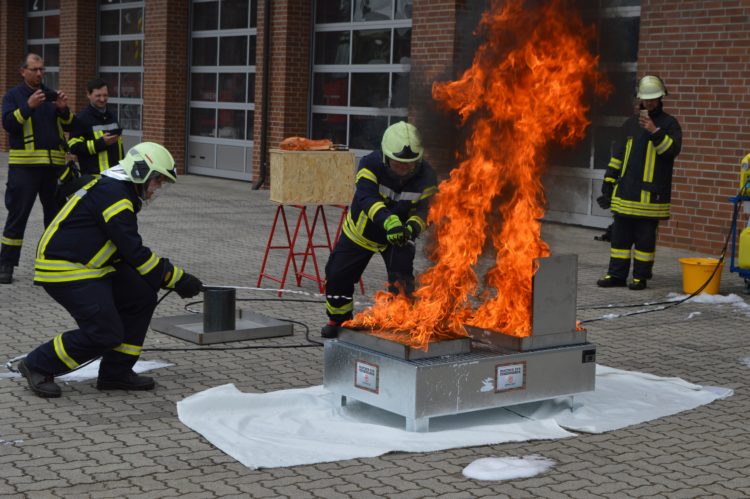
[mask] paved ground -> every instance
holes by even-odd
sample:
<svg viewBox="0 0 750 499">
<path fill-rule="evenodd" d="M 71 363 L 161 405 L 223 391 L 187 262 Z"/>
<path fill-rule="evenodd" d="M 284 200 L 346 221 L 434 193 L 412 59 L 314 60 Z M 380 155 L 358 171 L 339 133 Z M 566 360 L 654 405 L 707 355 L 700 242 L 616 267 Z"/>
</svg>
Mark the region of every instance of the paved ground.
<svg viewBox="0 0 750 499">
<path fill-rule="evenodd" d="M 181 424 L 176 417 L 176 402 L 201 390 L 231 382 L 244 391 L 261 392 L 315 385 L 322 383 L 322 350 L 318 348 L 257 350 L 195 351 L 195 346 L 153 331 L 147 338 L 145 349 L 185 347 L 192 351 L 146 351 L 142 358 L 166 360 L 175 366 L 158 370 L 156 391 L 143 393 L 97 392 L 93 381 L 63 385 L 63 398 L 45 401 L 32 395 L 21 380 L 0 379 L 0 497 L 126 497 L 130 498 L 291 497 L 733 497 L 750 497 L 750 368 L 739 360 L 750 357 L 750 313 L 730 305 L 685 304 L 666 311 L 589 323 L 589 339 L 597 344 L 599 364 L 681 378 L 694 383 L 734 388 L 735 396 L 688 412 L 601 435 L 585 435 L 563 440 L 503 444 L 422 454 L 394 453 L 380 457 L 289 468 L 248 470 Z M 141 231 L 150 246 L 209 283 L 255 287 L 274 211 L 266 191 L 252 191 L 249 184 L 188 175 L 140 216 Z M 628 304 L 659 300 L 682 287 L 677 257 L 690 254 L 659 248 L 654 278 L 644 292 L 597 289 L 593 282 L 604 271 L 609 246 L 592 239 L 601 231 L 550 224 L 544 227 L 545 238 L 555 252 L 579 254 L 579 318 L 584 320 L 634 309 L 596 310 L 589 307 L 606 304 Z M 24 353 L 73 324 L 65 312 L 38 287 L 31 285 L 33 248 L 41 232 L 41 214 L 37 206 L 27 231 L 22 260 L 13 285 L 0 285 L 0 356 L 2 361 Z M 556 467 L 541 476 L 504 482 L 482 482 L 464 478 L 460 472 L 470 461 L 487 456 L 519 456 L 537 454 L 557 461 Z M 303 321 L 314 333 L 324 320 L 323 305 L 274 300 L 249 303 L 253 310 L 270 316 Z M 366 298 L 384 281 L 383 263 L 374 260 L 365 276 Z M 185 302 L 172 294 L 157 308 L 156 316 L 183 315 Z M 743 295 L 741 279 L 724 272 L 721 292 Z M 282 346 L 306 342 L 301 326 L 293 337 L 252 342 Z M 241 291 L 241 298 L 274 299 L 276 294 Z M 4 185 L 6 157 L 0 155 L 0 181 Z M 282 259 L 278 254 L 270 263 L 278 273 Z M 300 289 L 315 292 L 315 285 L 307 280 Z M 223 345 L 231 349 L 246 346 L 237 343 Z"/>
</svg>

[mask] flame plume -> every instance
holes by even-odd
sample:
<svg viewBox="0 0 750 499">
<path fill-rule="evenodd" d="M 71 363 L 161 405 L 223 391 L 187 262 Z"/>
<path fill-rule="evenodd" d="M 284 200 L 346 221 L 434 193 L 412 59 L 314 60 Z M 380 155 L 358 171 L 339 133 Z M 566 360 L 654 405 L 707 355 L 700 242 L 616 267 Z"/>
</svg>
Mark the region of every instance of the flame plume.
<svg viewBox="0 0 750 499">
<path fill-rule="evenodd" d="M 430 257 L 435 264 L 418 277 L 418 288 L 411 299 L 379 291 L 372 307 L 359 314 L 346 326 L 371 329 L 374 334 L 394 339 L 425 349 L 430 341 L 465 335 L 464 323 L 516 336 L 528 336 L 531 331 L 532 280 L 535 258 L 549 256 L 549 248 L 541 238 L 540 218 L 544 216 L 544 196 L 541 177 L 545 161 L 544 148 L 552 139 L 569 145 L 583 138 L 588 124 L 583 98 L 588 84 L 597 94 L 608 94 L 608 85 L 597 71 L 598 60 L 586 48 L 593 34 L 568 7 L 564 0 L 553 0 L 536 9 L 526 8 L 522 0 L 492 0 L 479 25 L 487 40 L 476 52 L 472 66 L 457 81 L 433 84 L 433 97 L 457 112 L 468 134 L 464 159 L 440 185 L 427 220 L 433 225 L 434 241 Z M 494 265 L 484 276 L 485 291 L 479 292 L 479 279 L 474 269 L 489 239 L 496 254 Z"/>
</svg>

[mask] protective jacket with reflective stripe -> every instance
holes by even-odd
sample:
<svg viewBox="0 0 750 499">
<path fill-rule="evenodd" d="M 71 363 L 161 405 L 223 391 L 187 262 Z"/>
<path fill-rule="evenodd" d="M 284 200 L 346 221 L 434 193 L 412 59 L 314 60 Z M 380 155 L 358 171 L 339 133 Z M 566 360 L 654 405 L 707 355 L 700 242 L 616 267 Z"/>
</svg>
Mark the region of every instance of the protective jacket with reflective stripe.
<svg viewBox="0 0 750 499">
<path fill-rule="evenodd" d="M 123 260 L 136 269 L 152 288 L 171 287 L 183 274 L 182 270 L 174 266 L 166 259 L 160 258 L 144 245 L 138 232 L 137 217 L 141 204 L 132 183 L 103 176 L 95 178 L 71 197 L 46 229 L 37 247 L 34 282 L 38 284 L 51 285 L 91 279 L 100 279 L 114 271 L 113 262 Z"/>
<path fill-rule="evenodd" d="M 122 137 L 118 138 L 117 142 L 107 145 L 103 138 L 103 133 L 121 134 L 121 128 L 114 113 L 108 109 L 103 112 L 89 105 L 74 117 L 68 144 L 71 152 L 77 156 L 80 167 L 82 173 L 93 174 L 99 174 L 103 171 L 118 164 L 123 157 L 123 146 Z"/>
<path fill-rule="evenodd" d="M 387 238 L 383 223 L 391 214 L 396 214 L 404 225 L 410 220 L 417 222 L 421 228 L 425 229 L 430 197 L 437 192 L 437 177 L 431 166 L 425 160 L 419 163 L 414 173 L 405 178 L 398 178 L 383 161 L 383 152 L 375 151 L 361 158 L 357 169 L 355 193 L 343 229 L 346 236 L 360 246 L 372 251 L 383 251 L 387 246 Z"/>
<path fill-rule="evenodd" d="M 63 132 L 68 130 L 74 115 L 67 108 L 60 112 L 53 102 L 42 102 L 38 107 L 31 109 L 28 105 L 28 98 L 36 91 L 24 83 L 8 91 L 3 97 L 2 112 L 3 126 L 9 133 L 9 165 L 29 166 L 34 165 L 52 165 L 61 166 L 65 164 L 65 140 Z M 51 90 L 42 84 L 41 89 L 47 91 Z"/>
<path fill-rule="evenodd" d="M 641 127 L 637 116 L 630 117 L 623 125 L 622 130 L 624 139 L 618 146 L 610 161 L 603 181 L 615 184 L 612 198 L 611 209 L 615 214 L 628 217 L 659 219 L 668 219 L 670 215 L 671 187 L 674 161 L 681 149 L 681 127 L 676 119 L 662 110 L 660 105 L 650 116 L 657 128 L 653 134 Z"/>
</svg>

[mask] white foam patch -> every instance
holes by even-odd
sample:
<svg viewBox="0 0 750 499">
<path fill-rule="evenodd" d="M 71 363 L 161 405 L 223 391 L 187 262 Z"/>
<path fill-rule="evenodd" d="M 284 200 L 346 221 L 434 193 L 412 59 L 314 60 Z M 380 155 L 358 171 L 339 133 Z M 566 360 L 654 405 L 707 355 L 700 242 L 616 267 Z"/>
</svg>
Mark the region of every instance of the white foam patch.
<svg viewBox="0 0 750 499">
<path fill-rule="evenodd" d="M 100 363 L 99 359 L 78 370 L 55 378 L 56 382 L 79 382 L 97 378 Z M 161 368 L 173 366 L 173 364 L 158 360 L 149 361 L 139 360 L 135 365 L 133 369 L 136 373 L 140 373 Z M 6 372 L 0 374 L 0 379 L 14 379 L 23 377 L 19 372 Z"/>
<path fill-rule="evenodd" d="M 688 316 L 687 318 L 688 320 L 693 318 L 694 317 L 702 314 L 702 312 L 691 312 Z"/>
<path fill-rule="evenodd" d="M 740 358 L 739 361 L 742 364 L 747 367 L 750 367 L 750 357 L 746 357 L 744 358 Z"/>
<path fill-rule="evenodd" d="M 735 294 L 726 295 L 702 293 L 686 301 L 686 303 L 717 304 L 730 304 L 742 306 L 748 306 L 742 298 Z M 667 297 L 669 301 L 680 301 L 690 296 L 686 294 L 669 293 Z"/>
<path fill-rule="evenodd" d="M 555 461 L 536 455 L 529 455 L 521 458 L 513 457 L 498 457 L 482 458 L 474 461 L 464 468 L 463 473 L 465 477 L 477 480 L 492 480 L 497 481 L 531 477 L 545 472 L 556 464 Z"/>
</svg>

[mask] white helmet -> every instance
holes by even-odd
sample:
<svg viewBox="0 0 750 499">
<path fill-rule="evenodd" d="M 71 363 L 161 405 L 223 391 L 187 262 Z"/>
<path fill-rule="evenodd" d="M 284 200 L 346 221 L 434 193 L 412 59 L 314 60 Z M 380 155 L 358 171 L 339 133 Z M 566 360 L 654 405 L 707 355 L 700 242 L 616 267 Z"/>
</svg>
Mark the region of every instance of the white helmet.
<svg viewBox="0 0 750 499">
<path fill-rule="evenodd" d="M 662 80 L 657 76 L 647 75 L 640 80 L 638 84 L 637 97 L 642 100 L 647 100 L 659 98 L 668 95 L 666 88 Z"/>
<path fill-rule="evenodd" d="M 176 182 L 176 173 L 174 160 L 172 156 L 166 148 L 159 144 L 151 142 L 144 142 L 136 145 L 131 148 L 120 162 L 120 164 L 129 177 L 132 182 L 136 184 L 145 184 L 156 174 L 162 175 L 164 179 L 171 183 Z"/>
</svg>

